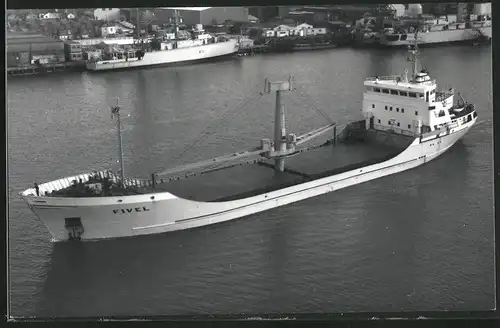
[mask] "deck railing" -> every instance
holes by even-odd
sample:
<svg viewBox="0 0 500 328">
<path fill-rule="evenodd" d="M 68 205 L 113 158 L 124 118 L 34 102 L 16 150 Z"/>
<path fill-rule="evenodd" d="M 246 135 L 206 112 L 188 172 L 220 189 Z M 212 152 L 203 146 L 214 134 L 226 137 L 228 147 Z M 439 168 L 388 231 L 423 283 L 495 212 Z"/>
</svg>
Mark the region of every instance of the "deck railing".
<svg viewBox="0 0 500 328">
<path fill-rule="evenodd" d="M 402 129 L 399 127 L 394 127 L 396 126 L 389 127 L 382 125 L 378 124 L 374 124 L 373 127 L 375 130 L 384 131 L 390 133 L 392 132 L 393 133 L 407 136 L 412 137 L 416 137 L 417 135 L 414 131 L 410 131 Z"/>
<path fill-rule="evenodd" d="M 110 171 L 99 171 L 97 172 L 87 173 L 65 178 L 60 179 L 45 183 L 39 185 L 39 190 L 40 196 L 48 195 L 55 191 L 59 191 L 68 188 L 73 185 L 73 181 L 85 183 L 89 182 L 93 178 L 97 176 L 100 179 L 108 178 L 114 183 L 119 183 L 119 176 Z M 141 179 L 125 178 L 124 184 L 126 188 L 134 187 L 145 188 L 154 186 L 152 180 L 145 179 Z M 23 196 L 36 195 L 36 191 L 35 188 L 30 188 L 21 193 Z"/>
<path fill-rule="evenodd" d="M 65 178 L 60 179 L 45 183 L 39 185 L 40 196 L 47 194 L 70 187 L 73 183 L 73 181 L 79 182 L 81 178 L 83 183 L 88 182 L 91 176 L 95 176 L 97 174 L 100 178 L 109 177 L 109 171 L 98 171 L 100 172 L 87 173 Z M 21 193 L 23 196 L 36 195 L 36 191 L 35 188 L 30 188 Z"/>
<path fill-rule="evenodd" d="M 435 102 L 441 102 L 447 99 L 455 94 L 455 90 L 453 89 L 451 89 L 447 91 L 440 91 L 436 92 L 436 95 Z"/>
<path fill-rule="evenodd" d="M 364 80 L 367 81 L 375 81 L 379 80 L 381 81 L 386 80 L 393 81 L 397 81 L 398 79 L 402 81 L 403 79 L 404 78 L 400 75 L 394 75 L 390 76 L 383 76 L 369 77 Z"/>
</svg>

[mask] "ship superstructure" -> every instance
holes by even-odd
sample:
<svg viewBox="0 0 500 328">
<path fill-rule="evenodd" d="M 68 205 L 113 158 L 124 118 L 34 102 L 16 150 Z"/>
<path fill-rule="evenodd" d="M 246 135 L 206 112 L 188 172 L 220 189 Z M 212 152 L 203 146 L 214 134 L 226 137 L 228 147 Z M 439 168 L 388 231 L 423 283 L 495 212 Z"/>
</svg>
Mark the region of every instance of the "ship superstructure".
<svg viewBox="0 0 500 328">
<path fill-rule="evenodd" d="M 152 234 L 198 227 L 227 221 L 267 210 L 417 167 L 439 156 L 464 136 L 477 120 L 475 107 L 461 99 L 455 102 L 453 89 L 438 91 L 436 82 L 427 71 L 418 68 L 418 45 L 414 44 L 409 57 L 412 67 L 412 76 L 404 75 L 367 78 L 364 83 L 362 119 L 344 125 L 330 124 L 300 136 L 286 132 L 284 94 L 295 89 L 291 78 L 287 81 L 265 82 L 265 94 L 276 93 L 273 139 L 262 139 L 260 145 L 252 149 L 223 156 L 154 174 L 146 180 L 125 177 L 121 148 L 120 109 L 116 106 L 111 109 L 117 120 L 121 174 L 105 171 L 82 174 L 45 183 L 23 191 L 20 195 L 45 225 L 55 241 L 74 240 L 92 240 Z M 307 143 L 334 131 L 324 142 L 306 147 Z"/>
</svg>

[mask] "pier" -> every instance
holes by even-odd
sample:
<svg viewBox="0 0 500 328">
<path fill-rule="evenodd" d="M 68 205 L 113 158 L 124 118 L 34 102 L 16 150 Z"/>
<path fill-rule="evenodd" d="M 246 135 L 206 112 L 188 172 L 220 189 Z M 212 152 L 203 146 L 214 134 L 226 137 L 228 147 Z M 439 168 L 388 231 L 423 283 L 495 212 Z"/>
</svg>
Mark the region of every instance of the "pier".
<svg viewBox="0 0 500 328">
<path fill-rule="evenodd" d="M 26 76 L 44 74 L 49 73 L 62 72 L 72 70 L 85 70 L 85 61 L 80 61 L 78 62 L 52 63 L 48 64 L 34 65 L 28 65 L 12 67 L 7 67 L 7 76 Z"/>
<path fill-rule="evenodd" d="M 237 53 L 239 55 L 251 55 L 261 53 L 267 53 L 270 51 L 270 47 L 266 44 L 262 44 L 264 45 L 253 45 L 248 47 L 240 48 L 239 49 Z"/>
</svg>

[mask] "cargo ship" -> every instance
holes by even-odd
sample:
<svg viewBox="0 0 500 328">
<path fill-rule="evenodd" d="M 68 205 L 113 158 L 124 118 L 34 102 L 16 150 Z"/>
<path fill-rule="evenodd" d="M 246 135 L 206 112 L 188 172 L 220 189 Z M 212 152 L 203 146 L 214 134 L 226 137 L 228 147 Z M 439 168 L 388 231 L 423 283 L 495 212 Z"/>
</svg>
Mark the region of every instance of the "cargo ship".
<svg viewBox="0 0 500 328">
<path fill-rule="evenodd" d="M 121 137 L 120 108 L 116 106 L 110 111 L 117 123 L 118 154 L 120 169 L 117 173 L 106 170 L 75 175 L 35 186 L 19 193 L 31 210 L 44 224 L 55 242 L 97 240 L 155 234 L 205 226 L 243 217 L 414 168 L 424 164 L 443 154 L 467 133 L 476 123 L 478 116 L 474 105 L 468 103 L 452 89 L 439 92 L 435 79 L 430 76 L 428 71 L 418 68 L 418 45 L 414 44 L 408 59 L 412 62 L 412 76 L 408 76 L 408 69 L 403 74 L 392 76 L 378 76 L 365 79 L 362 89 L 363 95 L 362 115 L 359 120 L 342 125 L 333 122 L 303 135 L 286 133 L 284 93 L 294 91 L 293 79 L 273 82 L 266 79 L 263 96 L 273 93 L 276 97 L 273 140 L 264 138 L 255 148 L 152 174 L 150 179 L 138 179 L 125 176 Z M 326 140 L 317 142 L 321 136 Z"/>
<path fill-rule="evenodd" d="M 213 35 L 205 32 L 202 25 L 198 24 L 192 29 L 188 31 L 189 37 L 183 38 L 179 38 L 179 29 L 178 25 L 180 21 L 176 9 L 173 18 L 174 32 L 171 38 L 155 39 L 155 48 L 152 47 L 152 41 L 137 39 L 134 45 L 127 49 L 107 49 L 100 58 L 92 58 L 86 62 L 86 69 L 92 71 L 102 71 L 107 70 L 170 65 L 194 63 L 234 55 L 238 52 L 239 46 L 238 40 L 231 39 Z"/>
</svg>

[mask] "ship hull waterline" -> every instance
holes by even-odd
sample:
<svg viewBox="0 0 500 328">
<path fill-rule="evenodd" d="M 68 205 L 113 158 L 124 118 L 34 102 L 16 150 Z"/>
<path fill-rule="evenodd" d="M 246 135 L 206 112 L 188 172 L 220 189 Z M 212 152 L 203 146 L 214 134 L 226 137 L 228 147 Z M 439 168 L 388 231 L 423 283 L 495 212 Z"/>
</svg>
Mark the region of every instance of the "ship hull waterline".
<svg viewBox="0 0 500 328">
<path fill-rule="evenodd" d="M 335 175 L 242 199 L 223 202 L 199 202 L 180 198 L 168 192 L 141 195 L 117 197 L 71 198 L 39 197 L 28 195 L 30 188 L 21 195 L 35 214 L 44 224 L 52 236 L 53 243 L 69 240 L 68 231 L 65 227 L 65 218 L 79 217 L 85 230 L 81 236 L 81 241 L 91 241 L 162 233 L 199 227 L 227 221 L 243 217 L 365 182 L 411 169 L 430 161 L 441 155 L 463 137 L 478 119 L 474 118 L 471 122 L 463 125 L 461 129 L 446 135 L 422 142 L 417 138 L 403 151 L 389 160 Z"/>
</svg>

